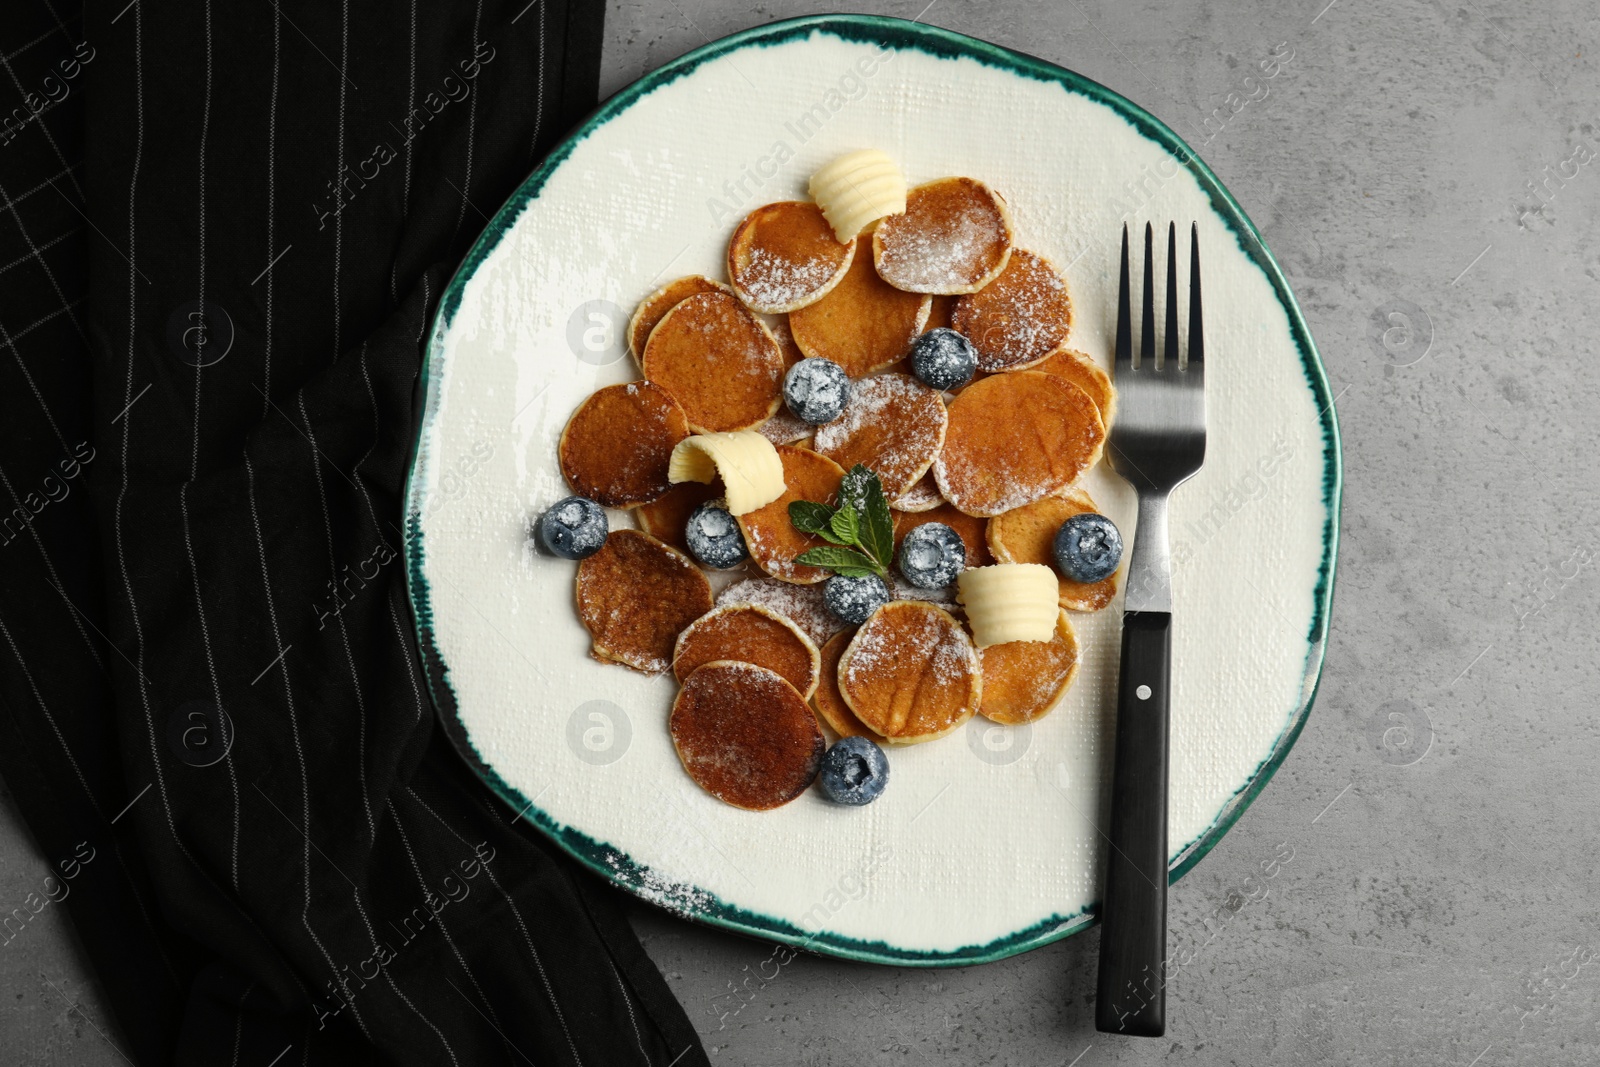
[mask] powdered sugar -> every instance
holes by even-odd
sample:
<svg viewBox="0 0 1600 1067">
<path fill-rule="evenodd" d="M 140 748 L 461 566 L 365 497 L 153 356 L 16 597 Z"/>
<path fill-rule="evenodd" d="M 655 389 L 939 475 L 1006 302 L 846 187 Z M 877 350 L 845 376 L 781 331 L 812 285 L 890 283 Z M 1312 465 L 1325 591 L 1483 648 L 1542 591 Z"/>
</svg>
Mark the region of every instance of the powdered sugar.
<svg viewBox="0 0 1600 1067">
<path fill-rule="evenodd" d="M 792 622 L 820 647 L 834 634 L 846 628 L 847 624 L 827 610 L 820 586 L 800 586 L 762 577 L 743 580 L 728 587 L 715 599 L 718 607 L 740 604 L 749 604 L 764 607 Z"/>
<path fill-rule="evenodd" d="M 946 409 L 940 394 L 907 375 L 890 372 L 856 382 L 843 415 L 817 429 L 813 447 L 847 469 L 860 462 L 879 475 L 886 496 L 893 499 L 908 491 L 928 469 L 943 444 L 947 423 Z"/>
</svg>

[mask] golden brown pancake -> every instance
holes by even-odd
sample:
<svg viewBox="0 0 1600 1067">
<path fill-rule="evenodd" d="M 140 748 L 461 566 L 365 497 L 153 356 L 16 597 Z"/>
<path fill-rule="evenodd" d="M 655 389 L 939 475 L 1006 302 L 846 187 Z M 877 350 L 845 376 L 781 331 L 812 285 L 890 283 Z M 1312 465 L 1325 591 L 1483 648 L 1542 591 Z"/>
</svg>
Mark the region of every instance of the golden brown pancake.
<svg viewBox="0 0 1600 1067">
<path fill-rule="evenodd" d="M 816 775 L 827 744 L 809 707 L 792 685 L 767 668 L 741 662 L 716 661 L 700 666 L 685 682 L 674 702 L 668 725 L 675 749 L 688 775 L 709 794 L 731 805 L 749 810 L 766 810 L 783 805 L 806 791 Z"/>
<path fill-rule="evenodd" d="M 895 601 L 879 609 L 857 630 L 841 658 L 837 676 L 841 695 L 863 724 L 893 743 L 907 744 L 931 740 L 957 729 L 977 711 L 983 691 L 978 653 L 966 631 L 947 611 L 925 602 Z"/>
<path fill-rule="evenodd" d="M 942 502 L 935 508 L 918 513 L 892 512 L 895 523 L 895 542 L 897 554 L 905 535 L 917 526 L 930 522 L 938 522 L 948 526 L 961 536 L 966 549 L 966 567 L 986 566 L 995 562 L 984 536 L 988 520 L 965 514 L 948 503 Z"/>
<path fill-rule="evenodd" d="M 683 407 L 691 428 L 700 433 L 753 429 L 776 412 L 781 396 L 783 361 L 778 345 L 764 324 L 732 295 L 720 291 L 691 296 L 671 309 L 650 334 L 643 363 L 646 377 L 663 388 Z"/>
<path fill-rule="evenodd" d="M 696 508 L 702 504 L 720 497 L 724 491 L 719 479 L 711 483 L 685 482 L 676 484 L 660 497 L 635 509 L 634 514 L 642 530 L 683 553 L 688 551 L 685 535 L 687 521 Z"/>
<path fill-rule="evenodd" d="M 884 218 L 872 234 L 876 272 L 890 285 L 911 292 L 935 294 L 966 294 L 982 289 L 1002 272 L 1011 253 L 1012 229 L 1003 199 L 980 181 L 954 176 L 909 189 L 905 213 Z"/>
<path fill-rule="evenodd" d="M 947 416 L 942 396 L 910 375 L 888 373 L 856 381 L 842 416 L 817 428 L 813 448 L 847 470 L 859 462 L 879 476 L 886 499 L 893 500 L 912 487 L 927 472 L 943 445 Z"/>
<path fill-rule="evenodd" d="M 1062 607 L 1080 611 L 1096 611 L 1108 605 L 1115 596 L 1118 580 L 1117 572 L 1096 583 L 1079 583 L 1061 574 L 1056 567 L 1053 547 L 1056 534 L 1065 520 L 1075 514 L 1099 511 L 1094 502 L 1081 488 L 1069 487 L 1057 495 L 1048 496 L 989 520 L 987 526 L 987 541 L 996 561 L 1008 563 L 1034 563 L 1047 565 L 1057 572 L 1060 588 L 1059 602 Z"/>
<path fill-rule="evenodd" d="M 1086 354 L 1069 349 L 1061 349 L 1030 369 L 1061 377 L 1076 384 L 1087 393 L 1100 412 L 1103 425 L 1109 430 L 1113 423 L 1116 405 L 1116 391 L 1110 376 L 1103 370 Z"/>
<path fill-rule="evenodd" d="M 787 316 L 773 316 L 768 323 L 769 331 L 777 342 L 783 359 L 785 371 L 805 357 L 793 337 Z M 778 415 L 785 414 L 785 409 L 780 407 Z"/>
<path fill-rule="evenodd" d="M 1065 281 L 1044 257 L 1021 249 L 1014 249 L 1002 274 L 982 290 L 959 298 L 952 313 L 952 327 L 970 339 L 977 352 L 979 369 L 990 372 L 1021 369 L 1043 361 L 1066 344 L 1074 317 Z"/>
<path fill-rule="evenodd" d="M 806 586 L 777 581 L 764 575 L 739 581 L 725 588 L 716 598 L 717 607 L 742 604 L 759 605 L 792 622 L 819 647 L 825 644 L 832 635 L 847 627 L 846 623 L 827 609 L 820 586 Z"/>
<path fill-rule="evenodd" d="M 1083 390 L 1061 378 L 1032 370 L 993 375 L 964 389 L 949 405 L 949 425 L 943 450 L 932 468 L 943 496 L 960 511 L 977 516 L 996 516 L 1066 488 L 1099 459 L 1106 433 L 1094 403 Z"/>
<path fill-rule="evenodd" d="M 558 457 L 565 480 L 575 493 L 592 498 L 604 506 L 627 509 L 655 500 L 671 487 L 667 479 L 668 463 L 674 446 L 690 434 L 684 411 L 667 391 L 648 381 L 607 386 L 590 395 L 573 414 L 563 432 L 558 448 Z"/>
<path fill-rule="evenodd" d="M 786 201 L 761 206 L 744 218 L 733 233 L 728 250 L 728 274 L 734 290 L 751 309 L 773 315 L 788 312 L 815 303 L 837 284 L 855 255 L 857 242 L 839 243 L 817 204 L 803 201 Z"/>
<path fill-rule="evenodd" d="M 669 667 L 678 633 L 713 606 L 709 580 L 687 556 L 638 530 L 613 531 L 600 551 L 579 563 L 576 587 L 577 606 L 582 623 L 592 636 L 594 657 L 618 662 L 646 673 L 657 673 Z"/>
<path fill-rule="evenodd" d="M 729 288 L 721 283 L 695 274 L 670 281 L 640 302 L 628 323 L 628 345 L 630 354 L 641 367 L 648 337 L 660 320 L 674 307 L 688 297 L 710 292 L 730 292 Z"/>
<path fill-rule="evenodd" d="M 929 316 L 923 332 L 939 328 L 951 328 L 952 314 L 957 298 L 951 295 L 940 294 L 933 296 Z"/>
<path fill-rule="evenodd" d="M 860 720 L 845 702 L 838 685 L 838 663 L 855 632 L 851 629 L 834 635 L 821 649 L 821 675 L 818 687 L 811 697 L 813 706 L 822 722 L 840 737 L 861 736 L 882 744 L 884 739 Z"/>
<path fill-rule="evenodd" d="M 1048 641 L 1020 641 L 991 645 L 978 651 L 982 666 L 983 689 L 979 713 L 993 721 L 1004 724 L 1017 724 L 1036 720 L 1052 710 L 1075 679 L 1078 667 L 1078 649 L 1075 635 L 1065 612 L 1061 612 L 1052 638 Z"/>
<path fill-rule="evenodd" d="M 929 298 L 898 290 L 881 280 L 873 268 L 869 256 L 857 256 L 841 281 L 820 301 L 789 315 L 789 325 L 797 345 L 807 356 L 827 358 L 839 364 L 854 379 L 893 364 L 905 356 L 913 339 L 922 332 L 930 303 Z"/>
<path fill-rule="evenodd" d="M 819 674 L 819 649 L 792 621 L 766 608 L 753 605 L 736 605 L 713 609 L 691 624 L 677 638 L 673 664 L 674 674 L 681 682 L 702 664 L 718 660 L 741 661 L 768 668 L 786 679 L 807 699 L 816 690 Z"/>
<path fill-rule="evenodd" d="M 891 500 L 891 507 L 896 511 L 912 513 L 929 511 L 945 502 L 931 474 L 926 472 L 921 478 L 897 498 Z"/>
<path fill-rule="evenodd" d="M 838 464 L 814 451 L 788 446 L 776 446 L 784 472 L 785 492 L 772 503 L 738 517 L 752 560 L 769 575 L 783 581 L 806 585 L 823 581 L 831 573 L 823 569 L 795 563 L 795 558 L 812 548 L 828 544 L 821 539 L 794 528 L 788 513 L 789 504 L 798 499 L 834 505 L 844 472 Z"/>
<path fill-rule="evenodd" d="M 816 427 L 794 416 L 784 407 L 780 407 L 778 411 L 758 428 L 758 432 L 774 444 L 793 444 L 806 441 L 814 432 Z"/>
</svg>

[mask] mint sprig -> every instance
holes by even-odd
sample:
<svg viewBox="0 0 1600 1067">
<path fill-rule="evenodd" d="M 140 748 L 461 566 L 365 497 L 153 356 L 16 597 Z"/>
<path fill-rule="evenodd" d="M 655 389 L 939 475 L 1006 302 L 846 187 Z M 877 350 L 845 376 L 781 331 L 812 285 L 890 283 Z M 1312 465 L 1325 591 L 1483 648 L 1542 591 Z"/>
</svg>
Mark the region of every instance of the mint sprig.
<svg viewBox="0 0 1600 1067">
<path fill-rule="evenodd" d="M 797 563 L 831 570 L 845 577 L 864 577 L 872 575 L 887 579 L 894 552 L 892 517 L 879 477 L 863 465 L 857 463 L 845 476 L 841 483 L 836 506 L 810 501 L 794 501 L 788 506 L 791 523 L 802 532 L 820 537 L 832 546 L 812 548 L 795 559 Z"/>
</svg>

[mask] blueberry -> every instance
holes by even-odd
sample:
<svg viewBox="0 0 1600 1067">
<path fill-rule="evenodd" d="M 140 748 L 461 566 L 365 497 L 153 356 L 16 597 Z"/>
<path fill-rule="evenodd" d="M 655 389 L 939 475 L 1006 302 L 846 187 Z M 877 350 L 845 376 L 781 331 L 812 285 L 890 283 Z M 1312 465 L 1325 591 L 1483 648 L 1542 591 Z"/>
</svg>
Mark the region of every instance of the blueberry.
<svg viewBox="0 0 1600 1067">
<path fill-rule="evenodd" d="M 1122 540 L 1118 529 L 1110 519 L 1100 514 L 1086 512 L 1071 516 L 1062 524 L 1054 540 L 1054 554 L 1058 567 L 1065 576 L 1075 581 L 1089 583 L 1101 581 L 1116 571 L 1122 555 Z"/>
<path fill-rule="evenodd" d="M 929 331 L 916 338 L 911 347 L 910 358 L 912 370 L 916 377 L 931 388 L 945 390 L 958 388 L 970 382 L 977 367 L 977 353 L 970 341 L 962 334 L 952 329 L 940 327 Z"/>
<path fill-rule="evenodd" d="M 547 550 L 562 558 L 576 560 L 587 558 L 600 550 L 608 536 L 608 522 L 604 509 L 593 500 L 580 496 L 572 496 L 557 502 L 539 518 L 536 528 L 539 539 Z"/>
<path fill-rule="evenodd" d="M 826 358 L 814 357 L 801 360 L 790 369 L 785 377 L 783 388 L 784 398 L 790 413 L 808 424 L 819 425 L 831 421 L 842 414 L 850 396 L 851 384 L 848 376 L 840 365 Z"/>
<path fill-rule="evenodd" d="M 887 584 L 879 576 L 849 577 L 838 575 L 827 580 L 823 589 L 825 605 L 833 614 L 852 624 L 863 624 L 880 607 L 891 600 Z"/>
<path fill-rule="evenodd" d="M 685 538 L 690 554 L 703 565 L 718 569 L 731 568 L 747 560 L 748 554 L 741 531 L 734 516 L 724 508 L 711 503 L 705 503 L 696 508 L 686 523 Z"/>
<path fill-rule="evenodd" d="M 819 781 L 824 792 L 835 802 L 847 805 L 862 805 L 872 802 L 884 791 L 889 775 L 889 765 L 884 753 L 878 745 L 865 737 L 849 736 L 834 744 L 823 756 L 819 773 Z"/>
<path fill-rule="evenodd" d="M 936 522 L 927 522 L 912 529 L 904 538 L 898 560 L 898 566 L 901 573 L 911 585 L 924 589 L 938 588 L 951 584 L 965 568 L 966 547 L 960 535 L 950 526 Z"/>
</svg>

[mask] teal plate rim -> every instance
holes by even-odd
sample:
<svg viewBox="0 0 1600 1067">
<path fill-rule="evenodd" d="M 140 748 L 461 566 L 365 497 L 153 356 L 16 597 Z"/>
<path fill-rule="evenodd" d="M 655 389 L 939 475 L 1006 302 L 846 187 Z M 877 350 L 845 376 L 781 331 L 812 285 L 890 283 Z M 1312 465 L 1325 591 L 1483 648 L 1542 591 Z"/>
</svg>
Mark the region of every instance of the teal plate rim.
<svg viewBox="0 0 1600 1067">
<path fill-rule="evenodd" d="M 914 950 L 817 931 L 807 932 L 789 922 L 740 908 L 690 885 L 662 886 L 649 870 L 614 847 L 553 820 L 498 774 L 476 749 L 460 719 L 448 669 L 434 641 L 430 593 L 423 576 L 422 498 L 417 475 L 426 459 L 424 444 L 438 409 L 443 336 L 459 308 L 465 286 L 554 172 L 583 140 L 633 104 L 712 59 L 747 47 L 772 45 L 824 33 L 849 41 L 902 49 L 915 48 L 940 58 L 967 58 L 1029 78 L 1051 82 L 1112 109 L 1190 170 L 1245 252 L 1267 277 L 1287 315 L 1309 387 L 1322 405 L 1319 415 L 1323 439 L 1323 556 L 1319 567 L 1300 703 L 1269 754 L 1203 833 L 1189 842 L 1169 866 L 1169 883 L 1177 881 L 1217 844 L 1271 779 L 1303 730 L 1320 682 L 1332 603 L 1342 485 L 1342 450 L 1334 403 L 1321 360 L 1301 312 L 1278 265 L 1255 226 L 1218 179 L 1178 135 L 1157 118 L 1110 89 L 1047 61 L 946 29 L 887 16 L 838 14 L 794 18 L 744 30 L 707 44 L 663 65 L 610 97 L 561 142 L 497 212 L 442 292 L 419 373 L 425 401 L 408 467 L 406 490 L 406 577 L 413 618 L 428 687 L 443 728 L 462 757 L 498 796 L 585 866 L 620 887 L 687 918 L 745 934 L 855 961 L 908 966 L 956 966 L 997 961 L 1077 933 L 1095 923 L 1095 908 L 1048 919 L 994 941 L 941 951 Z"/>
</svg>

